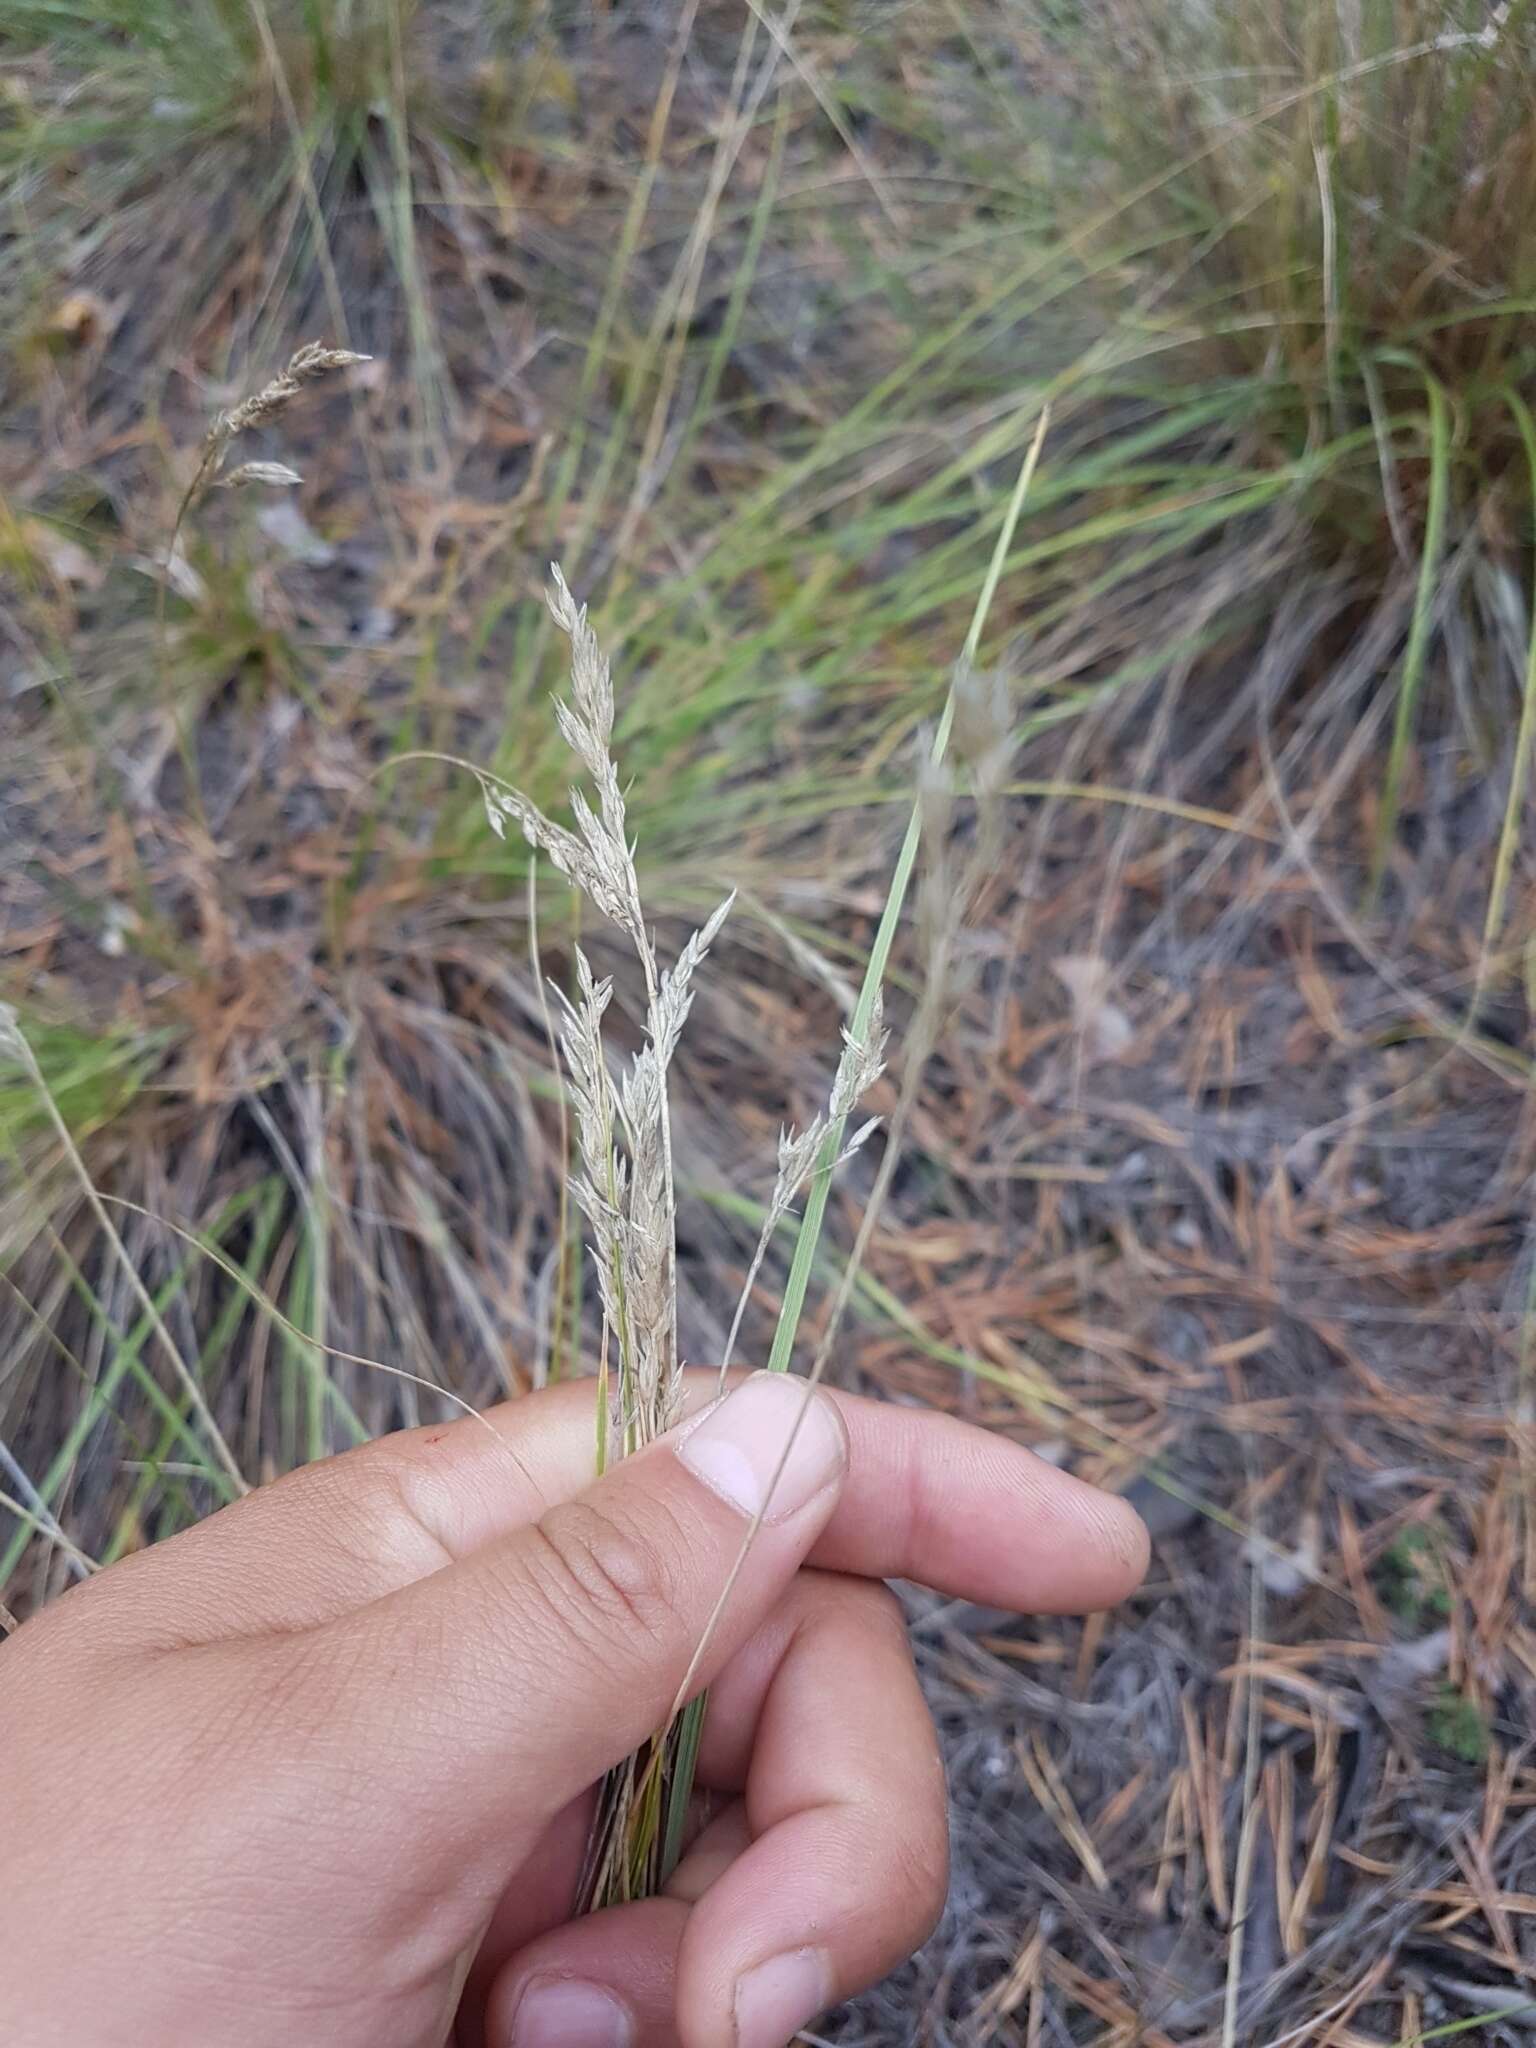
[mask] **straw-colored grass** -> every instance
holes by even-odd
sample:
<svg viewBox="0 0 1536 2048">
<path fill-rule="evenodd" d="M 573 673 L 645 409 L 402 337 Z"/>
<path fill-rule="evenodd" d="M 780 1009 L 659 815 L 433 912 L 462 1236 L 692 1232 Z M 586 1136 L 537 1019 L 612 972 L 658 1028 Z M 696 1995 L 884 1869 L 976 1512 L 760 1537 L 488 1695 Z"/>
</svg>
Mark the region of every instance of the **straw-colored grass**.
<svg viewBox="0 0 1536 2048">
<path fill-rule="evenodd" d="M 479 776 L 487 817 L 499 838 L 511 822 L 627 938 L 639 963 L 645 994 L 645 1041 L 618 1075 L 604 1032 L 612 982 L 597 978 L 583 949 L 574 952 L 575 996 L 556 990 L 577 1145 L 573 1190 L 589 1229 L 601 1314 L 596 1371 L 595 1472 L 653 1442 L 680 1416 L 683 1360 L 678 1346 L 676 1186 L 669 1093 L 671 1066 L 694 999 L 693 983 L 732 906 L 728 896 L 664 966 L 648 926 L 613 741 L 615 699 L 610 669 L 588 620 L 556 568 L 548 608 L 571 647 L 570 696 L 556 704 L 556 723 L 596 797 L 595 808 L 578 785 L 569 792 L 574 831 L 551 820 L 530 799 L 486 772 Z M 602 1792 L 582 1892 L 589 1907 L 615 1905 L 662 1891 L 683 1847 L 702 1704 L 685 1705 L 647 1747 L 612 1772 Z M 862 1034 L 848 1033 L 826 1120 L 782 1136 L 765 1240 L 814 1174 L 829 1179 L 832 1163 L 822 1157 L 822 1131 L 835 1126 L 840 1148 L 846 1114 L 881 1073 L 881 1038 L 876 1005 Z M 868 1124 L 841 1153 L 847 1157 L 873 1128 Z"/>
</svg>

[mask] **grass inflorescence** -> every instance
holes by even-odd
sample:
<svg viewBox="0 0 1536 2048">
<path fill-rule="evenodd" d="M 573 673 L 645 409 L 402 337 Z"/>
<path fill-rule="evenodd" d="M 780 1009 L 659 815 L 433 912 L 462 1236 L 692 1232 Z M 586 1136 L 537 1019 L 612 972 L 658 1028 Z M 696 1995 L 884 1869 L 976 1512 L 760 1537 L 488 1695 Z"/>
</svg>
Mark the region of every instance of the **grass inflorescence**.
<svg viewBox="0 0 1536 2048">
<path fill-rule="evenodd" d="M 643 903 L 613 740 L 615 703 L 611 672 L 587 616 L 556 567 L 548 609 L 571 647 L 570 694 L 555 705 L 558 730 L 596 795 L 593 803 L 578 784 L 568 792 L 575 829 L 560 826 L 523 794 L 484 772 L 479 777 L 486 816 L 499 838 L 511 823 L 626 937 L 638 961 L 645 991 L 645 1043 L 625 1062 L 616 1061 L 604 1033 L 612 982 L 596 975 L 584 949 L 574 948 L 574 991 L 556 990 L 577 1147 L 572 1191 L 588 1226 L 601 1315 L 596 1371 L 595 1471 L 655 1440 L 680 1418 L 683 1362 L 678 1345 L 675 1169 L 669 1103 L 669 1072 L 694 999 L 694 982 L 732 907 L 728 896 L 665 966 L 658 954 Z M 602 1795 L 582 1893 L 590 1906 L 618 1904 L 661 1891 L 682 1847 L 701 1706 L 687 1702 L 651 1745 L 611 1773 Z M 770 1238 L 814 1175 L 823 1182 L 875 1127 L 869 1122 L 845 1145 L 841 1133 L 848 1114 L 881 1073 L 883 1036 L 877 1000 L 860 1034 L 847 1033 L 828 1108 L 801 1132 L 783 1132 L 763 1234 L 736 1307 L 722 1373 Z"/>
<path fill-rule="evenodd" d="M 680 1417 L 682 1360 L 677 1339 L 676 1195 L 667 1075 L 693 1000 L 693 982 L 732 906 L 728 896 L 663 969 L 648 931 L 613 742 L 615 707 L 611 671 L 586 616 L 555 567 L 548 608 L 571 647 L 570 696 L 556 705 L 557 728 L 596 792 L 596 808 L 578 786 L 568 792 L 575 832 L 557 825 L 521 793 L 482 773 L 481 795 L 498 838 L 511 821 L 628 939 L 639 959 L 646 995 L 646 1039 L 615 1086 L 602 1031 L 611 991 L 577 947 L 575 999 L 561 993 L 561 1045 L 570 1082 L 579 1163 L 572 1189 L 590 1228 L 602 1313 L 597 1378 L 597 1468 L 654 1440 Z M 903 912 L 929 807 L 921 790 L 901 845 L 826 1105 L 803 1129 L 780 1132 L 774 1180 L 719 1363 L 723 1382 L 767 1248 L 805 1189 L 809 1191 L 767 1367 L 787 1371 L 794 1353 L 832 1178 L 877 1129 L 873 1118 L 848 1131 L 850 1117 L 884 1072 L 883 988 L 894 934 Z M 683 1847 L 704 1705 L 684 1684 L 669 1726 L 610 1776 L 601 1799 L 583 1892 L 590 1905 L 616 1904 L 661 1891 Z M 929 768 L 942 766 L 956 717 L 976 724 L 974 656 L 1049 423 L 1043 413 L 1015 485 L 939 727 L 926 749 Z M 818 1379 L 897 1157 L 891 1144 L 809 1377 Z M 979 780 L 995 779 L 999 721 L 995 711 L 977 755 Z M 944 1000 L 943 955 L 929 960 L 931 1000 Z M 915 1086 L 922 1059 L 908 1059 L 909 1092 Z"/>
</svg>

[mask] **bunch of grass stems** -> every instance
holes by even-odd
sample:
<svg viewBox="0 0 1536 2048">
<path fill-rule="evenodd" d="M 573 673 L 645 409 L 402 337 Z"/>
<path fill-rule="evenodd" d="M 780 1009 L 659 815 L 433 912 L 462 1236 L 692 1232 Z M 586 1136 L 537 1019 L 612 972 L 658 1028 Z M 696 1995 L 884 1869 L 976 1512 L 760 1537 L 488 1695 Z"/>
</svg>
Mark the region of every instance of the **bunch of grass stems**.
<svg viewBox="0 0 1536 2048">
<path fill-rule="evenodd" d="M 569 696 L 555 705 L 558 725 L 588 784 L 571 788 L 572 829 L 557 823 L 501 777 L 447 755 L 478 777 L 490 826 L 503 837 L 510 822 L 632 943 L 644 978 L 645 1042 L 626 1064 L 610 1059 L 603 1028 L 612 988 L 576 949 L 574 999 L 558 991 L 559 1033 L 577 1142 L 571 1190 L 587 1221 L 602 1313 L 596 1377 L 595 1472 L 645 1447 L 679 1420 L 683 1387 L 676 1310 L 675 1180 L 668 1096 L 669 1070 L 692 1003 L 694 980 L 732 907 L 729 895 L 665 967 L 648 930 L 613 749 L 614 695 L 610 669 L 586 616 L 555 567 L 548 604 L 571 649 Z M 832 1179 L 877 1127 L 849 1119 L 884 1069 L 883 980 L 925 829 L 941 842 L 947 830 L 946 758 L 954 731 L 984 793 L 1009 742 L 1007 701 L 973 663 L 1044 437 L 1048 415 L 1043 410 L 1011 495 L 947 699 L 931 743 L 825 1106 L 803 1129 L 783 1131 L 763 1222 L 719 1363 L 722 1388 L 769 1244 L 803 1198 L 795 1245 L 767 1368 L 786 1372 L 792 1363 Z M 582 1884 L 582 1904 L 590 1910 L 654 1895 L 664 1888 L 684 1848 L 706 1701 L 693 1682 L 762 1516 L 748 1530 L 663 1728 L 610 1774 L 601 1789 Z M 925 882 L 924 923 L 933 933 L 926 988 L 909 1027 L 902 1088 L 865 1212 L 805 1376 L 807 1398 L 822 1374 L 897 1161 L 901 1137 L 937 1022 L 956 904 L 932 900 L 950 888 L 939 846 Z M 283 464 L 255 462 L 226 473 L 225 456 L 237 434 L 275 419 L 307 383 L 365 359 L 312 343 L 266 388 L 214 422 L 177 516 L 172 552 L 190 507 L 215 486 L 292 485 L 298 477 Z M 15 1054 L 32 1080 L 90 1204 L 222 1461 L 234 1493 L 247 1490 L 237 1464 L 102 1203 L 17 1019 L 0 1007 L 0 1050 Z M 168 1225 L 239 1281 L 245 1277 L 202 1238 Z M 332 1354 L 415 1381 L 416 1375 L 344 1351 Z M 294 1337 L 304 1336 L 258 1289 L 252 1295 Z"/>
<path fill-rule="evenodd" d="M 595 1405 L 595 1472 L 651 1443 L 680 1419 L 683 1363 L 678 1349 L 674 1166 L 668 1094 L 669 1070 L 692 1003 L 694 980 L 733 905 L 729 895 L 664 967 L 647 924 L 612 744 L 615 706 L 611 671 L 590 624 L 554 567 L 549 610 L 571 646 L 569 695 L 555 705 L 558 726 L 586 781 L 570 790 L 571 828 L 555 822 L 500 776 L 445 755 L 477 776 L 491 827 L 501 837 L 512 823 L 633 946 L 644 982 L 645 1041 L 627 1063 L 610 1058 L 603 1027 L 612 989 L 576 948 L 574 998 L 556 990 L 559 1048 L 566 1071 L 576 1139 L 571 1191 L 587 1221 L 601 1310 Z M 1043 409 L 1007 507 L 941 718 L 927 748 L 918 789 L 824 1108 L 802 1129 L 781 1132 L 774 1180 L 719 1364 L 722 1389 L 769 1245 L 803 1198 L 794 1249 L 767 1369 L 790 1369 L 834 1174 L 877 1129 L 872 1119 L 850 1130 L 850 1117 L 884 1070 L 883 980 L 926 826 L 936 845 L 924 886 L 923 925 L 932 932 L 925 991 L 907 1031 L 902 1089 L 855 1243 L 845 1264 L 805 1378 L 807 1398 L 822 1374 L 895 1167 L 903 1130 L 936 1028 L 958 901 L 942 859 L 948 814 L 947 756 L 953 732 L 984 794 L 1009 746 L 1007 698 L 973 664 L 1044 438 L 1048 416 Z M 580 1893 L 587 1910 L 655 1895 L 663 1889 L 685 1846 L 705 1700 L 694 1681 L 762 1516 L 748 1530 L 664 1726 L 601 1786 Z M 254 462 L 226 470 L 228 448 L 242 432 L 274 422 L 309 383 L 367 359 L 310 343 L 266 387 L 214 421 L 178 510 L 168 556 L 173 555 L 188 512 L 212 487 L 293 486 L 298 475 L 282 463 Z M 0 1050 L 12 1050 L 32 1079 L 90 1203 L 221 1458 L 234 1493 L 246 1491 L 239 1469 L 96 1192 L 18 1022 L 0 1008 Z M 245 1277 L 201 1238 L 168 1225 L 241 1281 Z M 339 1351 L 333 1355 L 415 1380 L 400 1369 Z M 281 1328 L 303 1336 L 264 1296 L 257 1298 Z"/>
<path fill-rule="evenodd" d="M 570 791 L 572 827 L 557 824 L 510 784 L 477 769 L 489 822 L 500 837 L 513 824 L 634 947 L 645 993 L 645 1041 L 626 1064 L 610 1059 L 603 1030 L 612 990 L 577 947 L 572 995 L 557 991 L 559 1040 L 573 1115 L 576 1151 L 570 1189 L 586 1221 L 602 1314 L 596 1376 L 595 1465 L 597 1472 L 654 1441 L 680 1418 L 682 1387 L 676 1308 L 675 1180 L 668 1088 L 670 1066 L 691 1007 L 695 980 L 732 906 L 729 895 L 664 967 L 647 924 L 613 748 L 614 690 L 608 660 L 557 566 L 552 572 L 549 609 L 570 644 L 570 694 L 556 704 L 557 722 L 584 780 Z M 889 956 L 956 717 L 976 695 L 973 662 L 1043 438 L 1043 417 L 1017 479 L 906 830 L 825 1107 L 802 1130 L 784 1130 L 763 1222 L 719 1363 L 722 1380 L 733 1361 L 744 1314 L 772 1239 L 803 1199 L 795 1246 L 767 1367 L 778 1372 L 791 1367 L 833 1175 L 877 1127 L 868 1119 L 850 1130 L 852 1114 L 883 1070 L 882 986 Z M 692 1690 L 708 1631 L 664 1727 L 608 1776 L 601 1790 L 582 1885 L 582 1904 L 591 1910 L 654 1895 L 664 1887 L 684 1849 L 705 1700 Z M 807 1379 L 807 1398 L 821 1371 L 890 1176 L 922 1051 L 924 1004 L 913 1027 L 902 1099 L 852 1256 L 847 1263 Z M 716 1603 L 716 1620 L 734 1585 L 734 1570 Z"/>
</svg>

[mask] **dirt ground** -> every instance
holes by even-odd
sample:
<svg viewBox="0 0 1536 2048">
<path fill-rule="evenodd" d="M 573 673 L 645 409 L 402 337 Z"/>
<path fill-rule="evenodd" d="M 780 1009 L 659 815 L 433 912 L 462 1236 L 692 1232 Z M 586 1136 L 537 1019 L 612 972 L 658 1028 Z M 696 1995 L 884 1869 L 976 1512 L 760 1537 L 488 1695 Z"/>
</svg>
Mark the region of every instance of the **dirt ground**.
<svg viewBox="0 0 1536 2048">
<path fill-rule="evenodd" d="M 1067 632 L 1026 578 L 1004 585 L 996 660 L 1013 677 L 1016 729 L 1002 796 L 955 806 L 945 844 L 950 901 L 969 898 L 906 1152 L 836 1369 L 848 1383 L 962 1412 L 1134 1497 L 1156 1539 L 1151 1579 L 1124 1611 L 1089 1623 L 1021 1619 L 912 1595 L 913 1639 L 950 1763 L 956 1872 L 945 1922 L 918 1959 L 814 2036 L 844 2044 L 1409 2044 L 1474 2021 L 1487 2042 L 1529 2041 L 1536 2007 L 1530 1172 L 1535 1164 L 1527 983 L 1475 966 L 1505 784 L 1471 766 L 1453 691 L 1428 695 L 1384 886 L 1366 901 L 1387 696 L 1411 592 L 1292 572 L 1273 523 L 1248 519 L 1204 555 L 1119 583 Z M 62 1027 L 130 1044 L 136 1087 L 76 1098 L 93 1174 L 160 1216 L 207 1219 L 283 1180 L 262 1272 L 291 1281 L 306 1190 L 330 1203 L 329 1341 L 374 1356 L 411 1354 L 472 1401 L 528 1385 L 547 1366 L 560 1164 L 519 879 L 455 822 L 447 776 L 377 799 L 379 763 L 408 745 L 482 757 L 505 744 L 505 695 L 544 558 L 593 504 L 576 493 L 555 536 L 541 524 L 577 400 L 572 332 L 593 320 L 620 206 L 593 166 L 636 159 L 670 45 L 649 16 L 564 120 L 555 95 L 540 146 L 506 151 L 507 206 L 475 209 L 451 152 L 420 148 L 430 349 L 365 206 L 337 209 L 333 261 L 352 336 L 379 364 L 287 425 L 270 449 L 306 477 L 295 500 L 213 507 L 156 613 L 174 501 L 212 407 L 328 320 L 326 278 L 299 265 L 275 282 L 249 250 L 238 175 L 193 223 L 154 174 L 103 185 L 122 232 L 58 254 L 8 357 L 0 672 L 0 993 Z M 683 1348 L 717 1354 L 779 1122 L 815 1104 L 900 833 L 916 730 L 938 699 L 964 616 L 939 603 L 873 633 L 837 684 L 823 646 L 783 640 L 725 729 L 704 722 L 641 790 L 642 853 L 670 918 L 738 881 L 744 898 L 679 1055 Z M 775 212 L 762 277 L 693 472 L 690 532 L 643 508 L 621 551 L 622 492 L 586 557 L 588 591 L 623 573 L 635 608 L 688 575 L 695 541 L 895 359 L 899 334 L 858 309 L 871 235 Z M 13 1293 L 0 1445 L 37 1483 L 82 1412 L 77 1381 L 44 1365 L 43 1325 L 101 1370 L 101 1337 L 58 1274 L 58 1244 L 17 1229 L 47 1195 L 61 1241 L 123 1306 L 55 1159 L 32 1152 L 5 1197 Z M 210 1273 L 173 1310 L 195 1348 L 230 1316 L 218 1402 L 248 1470 L 274 1472 L 314 1447 L 288 1349 Z M 84 1549 L 146 1540 L 212 1503 L 194 1478 L 140 1483 L 158 1436 L 131 1395 L 79 1442 L 54 1511 Z M 706 9 L 623 330 L 638 333 L 696 208 L 732 40 Z M 1196 611 L 1215 587 L 1243 591 L 1196 648 L 1099 701 L 1091 686 L 1172 607 Z M 370 1431 L 432 1412 L 422 1398 L 340 1365 L 333 1383 Z M 898 954 L 889 1113 L 932 936 L 916 916 Z M 746 205 L 720 231 L 689 342 L 706 348 L 752 217 Z M 958 528 L 913 514 L 866 573 L 883 594 Z M 931 140 L 860 122 L 853 138 L 887 175 L 937 176 Z M 707 650 L 792 603 L 741 581 L 699 629 Z M 44 1542 L 12 1560 L 18 1612 L 56 1591 L 67 1568 Z M 846 153 L 793 127 L 801 189 L 849 174 Z M 870 778 L 865 808 L 789 807 L 842 771 Z M 850 1243 L 874 1166 L 861 1158 L 833 1201 L 837 1243 Z M 838 473 L 854 506 L 889 504 L 879 450 Z M 149 1274 L 171 1273 L 177 1247 L 139 1218 L 125 1234 Z M 199 816 L 164 681 L 187 681 Z M 1050 312 L 1007 344 L 1036 363 L 1067 346 Z M 572 930 L 561 904 L 542 930 L 545 971 L 566 971 Z M 835 506 L 807 528 L 806 573 L 837 550 Z M 747 1350 L 770 1332 L 781 1269 L 758 1292 Z M 749 199 L 769 164 L 770 134 L 743 151 Z M 595 449 L 623 379 L 589 394 Z M 979 503 L 1007 488 L 996 463 L 975 479 Z M 1533 923 L 1523 867 L 1512 922 Z"/>
</svg>

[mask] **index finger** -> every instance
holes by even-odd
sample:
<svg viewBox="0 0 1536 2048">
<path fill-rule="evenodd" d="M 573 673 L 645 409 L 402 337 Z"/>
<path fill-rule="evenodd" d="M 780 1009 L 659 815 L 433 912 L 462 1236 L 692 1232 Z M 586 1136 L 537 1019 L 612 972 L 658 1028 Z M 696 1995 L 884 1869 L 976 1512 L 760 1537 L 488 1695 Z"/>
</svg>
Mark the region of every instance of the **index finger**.
<svg viewBox="0 0 1536 2048">
<path fill-rule="evenodd" d="M 592 1483 L 595 1382 L 580 1378 L 500 1405 L 481 1416 L 397 1433 L 285 1476 L 127 1565 L 146 1574 L 144 1626 L 151 1629 L 172 1575 L 184 1578 L 190 1605 L 177 1624 L 183 1640 L 316 1625 L 410 1583 L 505 1536 Z M 1078 1614 L 1115 1604 L 1139 1584 L 1149 1555 L 1145 1527 L 1129 1504 L 1057 1469 L 1008 1439 L 945 1415 L 830 1390 L 849 1429 L 850 1465 L 841 1501 L 809 1560 L 819 1567 L 864 1576 L 915 1580 L 952 1597 L 1019 1611 Z M 686 1375 L 685 1413 L 695 1413 L 716 1398 L 718 1375 L 696 1369 Z"/>
<path fill-rule="evenodd" d="M 1129 1503 L 1054 1467 L 1018 1443 L 941 1413 L 836 1393 L 850 1433 L 850 1462 L 842 1503 L 810 1558 L 815 1566 L 864 1576 L 913 1580 L 951 1597 L 1022 1612 L 1078 1614 L 1112 1606 L 1137 1588 L 1148 1566 L 1149 1542 L 1145 1525 Z"/>
</svg>

